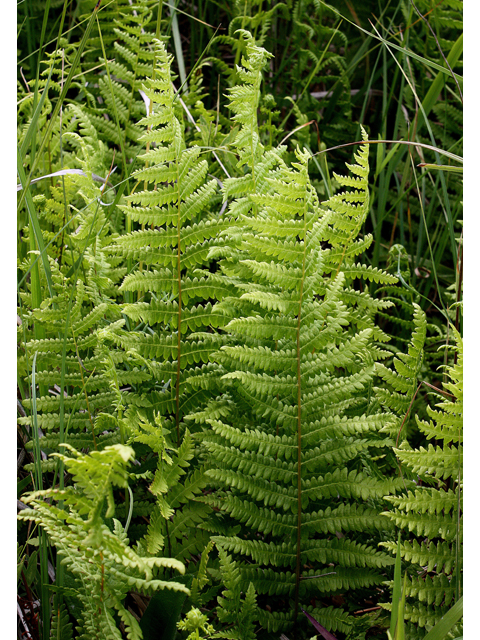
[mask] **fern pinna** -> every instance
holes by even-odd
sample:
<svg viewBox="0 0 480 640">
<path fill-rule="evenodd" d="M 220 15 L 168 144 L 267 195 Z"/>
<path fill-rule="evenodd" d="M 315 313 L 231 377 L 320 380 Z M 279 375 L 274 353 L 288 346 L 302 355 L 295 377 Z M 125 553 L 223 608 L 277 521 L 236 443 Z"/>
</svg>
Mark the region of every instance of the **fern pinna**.
<svg viewBox="0 0 480 640">
<path fill-rule="evenodd" d="M 378 433 L 388 416 L 379 412 L 369 391 L 374 374 L 374 362 L 384 355 L 373 341 L 383 333 L 371 326 L 376 303 L 368 295 L 346 287 L 346 281 L 364 275 L 388 281 L 389 275 L 355 264 L 344 239 L 345 249 L 335 249 L 334 237 L 342 244 L 342 229 L 350 243 L 359 231 L 358 217 L 366 214 L 363 207 L 350 205 L 348 200 L 367 200 L 367 179 L 352 181 L 359 191 L 330 200 L 331 213 L 322 211 L 308 175 L 309 154 L 296 149 L 297 162 L 289 169 L 283 166 L 266 177 L 272 193 L 249 195 L 257 209 L 240 216 L 243 234 L 240 260 L 228 270 L 236 273 L 237 294 L 216 305 L 231 319 L 226 328 L 235 343 L 223 346 L 215 356 L 228 372 L 223 377 L 228 392 L 201 416 L 211 429 L 201 434 L 211 466 L 207 473 L 220 490 L 206 500 L 250 529 L 250 534 L 214 537 L 218 546 L 243 558 L 239 570 L 245 590 L 251 580 L 262 602 L 273 610 L 258 613 L 262 626 L 271 631 L 284 631 L 295 621 L 300 601 L 327 629 L 349 630 L 349 613 L 324 603 L 330 595 L 383 582 L 383 571 L 393 560 L 375 548 L 386 521 L 380 515 L 383 496 L 399 488 L 399 481 L 376 478 L 370 468 L 362 472 L 361 454 L 392 444 Z M 356 173 L 368 173 L 367 151 L 363 147 L 352 170 Z M 325 241 L 330 241 L 330 251 L 321 248 Z M 332 219 L 340 232 L 332 233 Z M 289 599 L 294 607 L 284 606 Z M 363 302 L 363 319 L 359 309 Z"/>
<path fill-rule="evenodd" d="M 463 532 L 462 514 L 463 410 L 463 341 L 458 331 L 453 328 L 457 361 L 446 369 L 449 381 L 443 385 L 447 398 L 437 403 L 435 409 L 428 407 L 429 421 L 417 419 L 418 428 L 427 440 L 435 440 L 437 445 L 428 444 L 427 448 L 412 449 L 406 440 L 395 452 L 406 474 L 413 474 L 417 479 L 417 488 L 400 496 L 388 496 L 387 500 L 392 504 L 392 509 L 384 513 L 402 531 L 401 555 L 412 570 L 407 577 L 405 615 L 408 637 L 414 639 L 421 639 L 446 613 L 462 594 L 462 554 Z M 395 542 L 381 543 L 393 552 L 396 547 Z M 457 627 L 451 638 L 461 635 L 461 630 Z"/>
</svg>

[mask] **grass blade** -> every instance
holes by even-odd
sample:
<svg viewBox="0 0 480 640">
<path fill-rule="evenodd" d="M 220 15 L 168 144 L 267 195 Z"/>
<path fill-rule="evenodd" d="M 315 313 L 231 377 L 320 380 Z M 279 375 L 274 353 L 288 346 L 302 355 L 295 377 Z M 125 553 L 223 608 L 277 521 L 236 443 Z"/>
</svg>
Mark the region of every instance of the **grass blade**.
<svg viewBox="0 0 480 640">
<path fill-rule="evenodd" d="M 24 157 L 37 131 L 37 123 L 42 109 L 45 101 L 48 94 L 48 89 L 53 69 L 53 64 L 52 64 L 49 75 L 47 79 L 46 84 L 43 90 L 39 101 L 35 108 L 33 115 L 20 149 L 21 156 Z"/>
<path fill-rule="evenodd" d="M 40 575 L 41 582 L 40 587 L 40 597 L 42 616 L 42 634 L 43 640 L 48 640 L 50 635 L 50 615 L 48 563 L 48 539 L 44 530 L 40 528 L 39 533 Z M 35 352 L 32 363 L 32 425 L 35 456 L 34 455 L 35 471 L 35 490 L 43 490 L 43 482 L 41 460 L 41 455 L 37 417 L 36 396 L 36 360 L 37 354 Z"/>
<path fill-rule="evenodd" d="M 463 595 L 429 632 L 425 637 L 424 640 L 443 640 L 452 627 L 460 620 L 463 615 Z"/>
<path fill-rule="evenodd" d="M 398 612 L 394 640 L 405 640 L 405 628 L 404 615 L 406 595 L 406 574 L 405 572 L 403 584 L 402 595 L 398 607 Z"/>
<path fill-rule="evenodd" d="M 177 16 L 176 5 L 175 7 L 168 3 L 172 21 L 172 29 L 177 63 L 178 65 L 180 79 L 182 88 L 184 86 L 184 92 L 187 93 L 188 89 L 186 85 L 186 75 L 185 66 L 182 47 L 180 33 Z"/>
<path fill-rule="evenodd" d="M 393 638 L 397 622 L 401 589 L 401 535 L 399 532 L 396 556 L 394 574 L 394 583 L 392 597 L 392 607 L 391 614 L 390 633 Z"/>
<path fill-rule="evenodd" d="M 463 173 L 463 167 L 456 167 L 448 165 L 441 165 L 426 163 L 421 163 L 416 166 L 419 168 L 424 168 L 432 170 L 438 170 L 450 172 Z"/>
<path fill-rule="evenodd" d="M 50 266 L 48 259 L 38 218 L 29 185 L 27 186 L 27 181 L 24 170 L 20 151 L 17 147 L 17 168 L 20 181 L 25 199 L 31 227 L 37 244 L 45 274 L 50 297 L 54 295 Z M 38 261 L 36 263 L 38 268 Z M 38 284 L 39 287 L 39 279 Z"/>
</svg>

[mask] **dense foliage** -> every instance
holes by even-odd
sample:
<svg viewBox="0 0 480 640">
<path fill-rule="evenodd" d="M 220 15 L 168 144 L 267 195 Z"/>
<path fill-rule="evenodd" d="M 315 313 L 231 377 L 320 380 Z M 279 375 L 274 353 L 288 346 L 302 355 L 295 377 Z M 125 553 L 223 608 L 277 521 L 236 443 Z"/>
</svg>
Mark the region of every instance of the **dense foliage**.
<svg viewBox="0 0 480 640">
<path fill-rule="evenodd" d="M 161 0 L 29 1 L 19 4 L 18 123 L 18 547 L 18 637 L 152 640 L 180 638 L 311 638 L 314 628 L 325 637 L 343 639 L 383 637 L 437 640 L 461 636 L 462 570 L 462 410 L 463 406 L 461 108 L 462 2 L 447 0 L 432 8 L 428 2 L 326 3 L 319 1 L 165 3 Z"/>
</svg>

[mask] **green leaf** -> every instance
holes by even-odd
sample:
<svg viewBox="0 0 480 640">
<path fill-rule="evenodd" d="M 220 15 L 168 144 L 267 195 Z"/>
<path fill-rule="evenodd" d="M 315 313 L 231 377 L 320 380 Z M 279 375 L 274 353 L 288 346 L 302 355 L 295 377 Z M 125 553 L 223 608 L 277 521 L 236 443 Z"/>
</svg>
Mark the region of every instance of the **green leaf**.
<svg viewBox="0 0 480 640">
<path fill-rule="evenodd" d="M 34 233 L 44 270 L 50 297 L 54 297 L 54 292 L 53 288 L 51 272 L 47 254 L 44 243 L 43 237 L 30 188 L 27 186 L 28 182 L 24 172 L 22 156 L 17 146 L 17 169 L 21 184 L 23 188 L 23 193 L 26 200 L 26 204 L 30 222 Z"/>
<path fill-rule="evenodd" d="M 405 640 L 405 625 L 404 614 L 405 610 L 406 588 L 406 575 L 405 573 L 402 592 L 402 596 L 398 606 L 397 624 L 395 632 L 394 640 Z"/>
<path fill-rule="evenodd" d="M 398 540 L 394 574 L 394 582 L 392 598 L 392 608 L 390 628 L 390 633 L 393 637 L 395 630 L 398 617 L 398 606 L 400 598 L 401 588 L 401 544 L 400 546 L 401 538 L 401 533 L 399 533 Z"/>
<path fill-rule="evenodd" d="M 182 608 L 186 598 L 186 593 L 169 589 L 165 589 L 154 594 L 141 619 L 140 624 L 144 640 L 174 640 L 177 632 L 177 623 L 180 619 Z M 180 581 L 184 581 L 191 580 L 192 576 L 184 576 Z"/>
<path fill-rule="evenodd" d="M 30 484 L 32 479 L 30 475 L 27 475 L 24 479 L 17 481 L 17 499 L 21 499 L 20 498 L 24 491 L 26 487 Z"/>
<path fill-rule="evenodd" d="M 463 174 L 463 167 L 456 167 L 448 165 L 441 165 L 425 163 L 421 163 L 416 167 L 422 167 L 428 169 L 438 170 L 450 172 L 461 173 Z"/>
<path fill-rule="evenodd" d="M 435 626 L 429 632 L 425 637 L 424 640 L 443 640 L 448 632 L 463 616 L 463 595 Z"/>
</svg>

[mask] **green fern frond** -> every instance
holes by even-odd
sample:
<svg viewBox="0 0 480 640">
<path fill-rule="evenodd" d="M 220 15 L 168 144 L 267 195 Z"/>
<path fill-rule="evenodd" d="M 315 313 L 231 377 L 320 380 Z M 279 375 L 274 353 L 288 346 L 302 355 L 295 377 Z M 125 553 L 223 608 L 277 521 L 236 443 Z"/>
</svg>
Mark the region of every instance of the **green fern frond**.
<svg viewBox="0 0 480 640">
<path fill-rule="evenodd" d="M 156 579 L 157 569 L 168 568 L 184 573 L 185 569 L 182 563 L 172 558 L 143 557 L 128 545 L 128 540 L 120 523 L 115 519 L 113 532 L 105 523 L 101 512 L 105 502 L 107 507 L 105 517 L 112 517 L 114 513 L 113 487 L 128 487 L 127 463 L 135 456 L 132 448 L 121 445 L 116 445 L 88 455 L 81 454 L 66 444 L 73 457 L 58 454 L 73 477 L 77 486 L 35 492 L 23 498 L 25 502 L 33 507 L 20 511 L 19 519 L 32 520 L 44 528 L 68 568 L 76 579 L 83 606 L 78 622 L 78 637 L 98 637 L 105 633 L 106 638 L 121 638 L 112 614 L 115 609 L 126 623 L 127 635 L 130 640 L 143 638 L 137 620 L 124 607 L 122 603 L 128 590 L 132 588 L 149 592 L 165 588 L 188 592 L 184 584 Z M 42 499 L 51 498 L 62 506 L 57 506 Z"/>
<path fill-rule="evenodd" d="M 454 399 L 437 403 L 436 409 L 426 408 L 433 421 L 428 422 L 417 419 L 418 426 L 429 437 L 434 437 L 439 444 L 413 449 L 405 443 L 395 451 L 402 464 L 414 473 L 419 474 L 427 484 L 435 484 L 435 487 L 422 486 L 405 494 L 386 498 L 394 508 L 384 514 L 398 526 L 411 535 L 404 534 L 400 549 L 401 556 L 413 564 L 424 568 L 422 575 L 408 580 L 407 594 L 410 599 L 406 602 L 405 618 L 421 628 L 434 625 L 461 595 L 462 565 L 462 516 L 461 490 L 462 486 L 463 398 L 463 343 L 459 332 L 453 328 L 458 357 L 456 363 L 446 369 L 450 381 L 445 384 Z M 412 371 L 419 357 L 420 344 L 424 335 L 418 323 L 417 341 L 402 360 Z M 392 552 L 396 546 L 393 542 L 385 544 Z"/>
<path fill-rule="evenodd" d="M 240 572 L 235 562 L 226 553 L 223 549 L 219 547 L 220 571 L 225 589 L 217 599 L 218 605 L 216 610 L 219 621 L 234 626 L 226 632 L 217 633 L 212 637 L 229 638 L 233 640 L 253 640 L 257 637 L 255 632 L 258 609 L 256 599 L 256 593 L 253 584 L 250 582 L 242 600 L 242 591 L 239 581 Z"/>
<path fill-rule="evenodd" d="M 323 212 L 308 175 L 309 152 L 297 149 L 296 160 L 289 169 L 282 161 L 275 163 L 256 183 L 257 171 L 261 164 L 261 149 L 255 140 L 249 149 L 241 137 L 235 141 L 246 175 L 226 182 L 230 195 L 235 198 L 228 210 L 234 222 L 224 236 L 231 236 L 235 250 L 221 260 L 222 271 L 239 293 L 227 296 L 214 307 L 231 320 L 225 327 L 232 338 L 212 357 L 226 369 L 222 379 L 238 408 L 229 408 L 216 417 L 196 414 L 206 429 L 201 435 L 209 467 L 206 474 L 221 491 L 203 500 L 251 529 L 250 536 L 215 536 L 216 547 L 237 555 L 243 590 L 252 582 L 258 593 L 294 598 L 296 605 L 316 588 L 327 594 L 336 589 L 356 589 L 381 582 L 381 570 L 392 563 L 386 554 L 359 545 L 350 533 L 368 530 L 373 537 L 386 526 L 382 516 L 364 501 L 378 502 L 387 492 L 397 492 L 403 484 L 399 478 L 390 482 L 370 477 L 355 468 L 356 460 L 371 447 L 384 444 L 376 436 L 388 415 L 364 411 L 366 390 L 372 387 L 375 360 L 386 355 L 373 349 L 372 338 L 379 334 L 372 320 L 377 308 L 366 292 L 343 298 L 347 283 L 366 274 L 394 283 L 395 277 L 349 263 L 330 262 L 321 247 L 334 236 L 343 248 L 358 235 L 368 208 L 366 145 L 356 157 L 363 182 L 354 183 L 365 191 L 354 199 L 362 201 L 362 207 L 352 207 L 348 195 L 332 203 L 332 214 Z M 250 88 L 235 95 L 251 104 L 233 107 L 248 126 L 247 111 L 255 106 Z M 313 578 L 330 562 L 334 564 L 335 577 Z M 333 228 L 355 218 L 343 236 L 330 233 Z M 328 540 L 329 535 L 343 530 L 348 534 L 338 544 Z M 274 616 L 268 624 L 277 629 L 273 620 L 280 612 L 271 600 Z M 317 568 L 310 573 L 304 567 L 306 561 Z M 251 70 L 242 77 L 253 83 Z M 361 313 L 351 309 L 358 302 Z M 366 307 L 371 318 L 363 320 Z M 334 510 L 332 500 L 341 503 Z"/>
<path fill-rule="evenodd" d="M 207 180 L 208 165 L 206 159 L 201 159 L 199 146 L 186 147 L 183 124 L 177 117 L 171 71 L 172 57 L 168 55 L 162 42 L 154 41 L 156 65 L 154 75 L 142 87 L 151 107 L 148 115 L 138 123 L 147 129 L 140 139 L 147 143 L 147 150 L 140 158 L 146 165 L 134 173 L 134 177 L 145 186 L 143 191 L 135 191 L 126 198 L 127 204 L 120 206 L 131 222 L 141 222 L 142 228 L 117 239 L 111 250 L 116 254 L 140 261 L 139 268 L 124 279 L 120 291 L 137 293 L 137 301 L 124 305 L 123 311 L 131 320 L 144 322 L 148 329 L 142 333 L 124 332 L 117 337 L 118 343 L 128 350 L 133 350 L 143 358 L 160 360 L 150 365 L 155 376 L 165 385 L 162 393 L 152 393 L 149 405 L 164 416 L 166 428 L 170 428 L 171 420 L 175 425 L 179 447 L 184 414 L 206 394 L 198 389 L 192 397 L 192 380 L 214 378 L 214 371 L 204 367 L 210 355 L 223 341 L 219 334 L 193 333 L 212 326 L 221 327 L 224 323 L 224 316 L 213 309 L 212 302 L 226 295 L 225 285 L 215 278 L 209 253 L 225 224 L 216 214 L 210 213 L 217 189 L 216 180 Z"/>
</svg>

